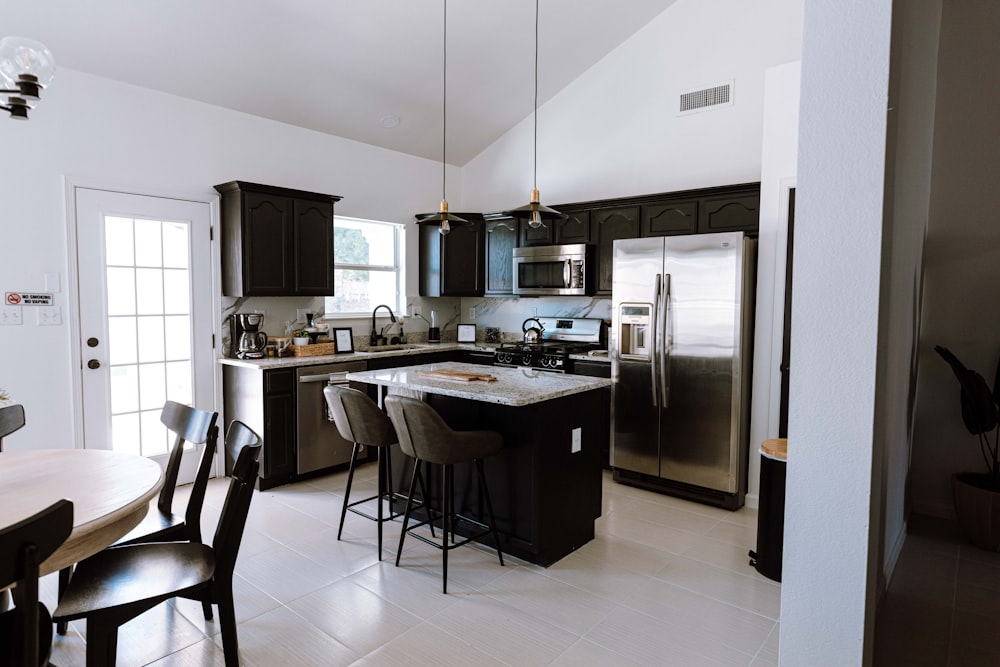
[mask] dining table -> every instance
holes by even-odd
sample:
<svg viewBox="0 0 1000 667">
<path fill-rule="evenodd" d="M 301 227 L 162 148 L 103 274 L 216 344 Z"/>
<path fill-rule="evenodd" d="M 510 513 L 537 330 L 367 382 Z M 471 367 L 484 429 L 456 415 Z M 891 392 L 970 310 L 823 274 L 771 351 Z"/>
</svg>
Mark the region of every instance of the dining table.
<svg viewBox="0 0 1000 667">
<path fill-rule="evenodd" d="M 11 525 L 29 517 L 63 498 L 73 501 L 74 510 L 73 527 L 69 537 L 40 567 L 41 576 L 75 564 L 111 545 L 140 523 L 147 513 L 150 501 L 159 491 L 163 483 L 163 472 L 160 464 L 153 460 L 136 454 L 92 449 L 44 449 L 40 450 L 0 452 L 0 527 Z"/>
</svg>

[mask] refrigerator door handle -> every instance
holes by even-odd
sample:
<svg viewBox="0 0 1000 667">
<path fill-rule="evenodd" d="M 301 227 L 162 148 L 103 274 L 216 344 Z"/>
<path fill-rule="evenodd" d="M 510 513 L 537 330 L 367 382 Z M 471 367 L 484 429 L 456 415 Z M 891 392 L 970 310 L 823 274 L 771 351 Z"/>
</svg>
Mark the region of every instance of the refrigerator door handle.
<svg viewBox="0 0 1000 667">
<path fill-rule="evenodd" d="M 658 394 L 657 363 L 657 351 L 659 346 L 658 339 L 659 331 L 657 325 L 662 283 L 660 274 L 656 274 L 655 283 L 655 290 L 653 304 L 653 317 L 651 318 L 652 330 L 653 353 L 650 356 L 651 389 L 652 403 L 653 407 L 659 407 Z"/>
<path fill-rule="evenodd" d="M 671 274 L 664 273 L 660 300 L 657 306 L 658 313 L 662 318 L 660 345 L 658 350 L 659 388 L 661 407 L 665 410 L 669 405 L 669 393 L 670 339 L 669 316 L 671 292 Z"/>
</svg>

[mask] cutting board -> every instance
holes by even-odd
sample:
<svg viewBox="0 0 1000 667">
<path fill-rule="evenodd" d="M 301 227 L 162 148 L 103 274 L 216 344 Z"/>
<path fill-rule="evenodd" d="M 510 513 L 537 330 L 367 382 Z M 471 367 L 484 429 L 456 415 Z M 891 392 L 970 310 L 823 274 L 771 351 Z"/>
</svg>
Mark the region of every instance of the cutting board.
<svg viewBox="0 0 1000 667">
<path fill-rule="evenodd" d="M 480 373 L 454 370 L 440 369 L 442 370 L 420 371 L 418 374 L 423 377 L 438 379 L 461 381 L 469 382 L 476 381 L 493 382 L 498 380 L 495 376 L 485 373 Z"/>
</svg>

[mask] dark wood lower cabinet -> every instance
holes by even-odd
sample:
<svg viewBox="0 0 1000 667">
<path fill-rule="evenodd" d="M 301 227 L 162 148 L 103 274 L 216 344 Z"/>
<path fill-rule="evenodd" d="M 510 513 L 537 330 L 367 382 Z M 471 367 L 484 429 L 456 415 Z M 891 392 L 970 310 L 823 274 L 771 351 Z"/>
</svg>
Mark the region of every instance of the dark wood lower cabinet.
<svg viewBox="0 0 1000 667">
<path fill-rule="evenodd" d="M 485 472 L 504 553 L 544 566 L 554 563 L 594 538 L 594 522 L 601 515 L 602 479 L 599 450 L 606 435 L 600 415 L 610 402 L 609 389 L 601 389 L 521 407 L 504 406 L 437 395 L 428 395 L 427 400 L 453 428 L 462 430 L 489 429 L 503 434 L 504 447 L 500 454 L 485 460 Z M 475 466 L 463 464 L 455 467 L 455 507 L 461 513 L 481 521 L 486 520 L 485 505 L 475 480 Z M 398 489 L 408 489 L 413 462 L 397 448 L 392 448 L 394 485 Z M 428 474 L 428 484 L 433 503 L 440 503 L 440 471 L 431 469 Z M 483 537 L 483 543 L 493 545 L 490 537 Z"/>
<path fill-rule="evenodd" d="M 262 436 L 261 466 L 259 488 L 266 489 L 291 481 L 296 469 L 296 389 L 294 368 L 285 368 L 266 370 L 227 365 L 223 367 L 224 399 L 224 411 L 227 422 L 236 419 L 242 421 Z M 230 470 L 231 461 L 227 461 L 227 474 Z"/>
</svg>

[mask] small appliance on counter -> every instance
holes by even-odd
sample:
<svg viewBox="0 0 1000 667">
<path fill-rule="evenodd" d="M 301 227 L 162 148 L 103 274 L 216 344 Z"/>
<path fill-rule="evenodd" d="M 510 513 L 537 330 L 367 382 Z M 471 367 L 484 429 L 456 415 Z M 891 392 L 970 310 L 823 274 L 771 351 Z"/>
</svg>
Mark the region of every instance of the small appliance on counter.
<svg viewBox="0 0 1000 667">
<path fill-rule="evenodd" d="M 260 330 L 263 320 L 263 315 L 259 313 L 241 313 L 232 316 L 232 321 L 231 339 L 235 357 L 242 359 L 259 359 L 266 356 L 266 347 L 268 339 L 267 334 Z"/>
<path fill-rule="evenodd" d="M 431 315 L 430 326 L 428 330 L 428 343 L 441 343 L 441 338 L 440 329 L 438 325 L 436 311 L 431 310 Z"/>
</svg>

